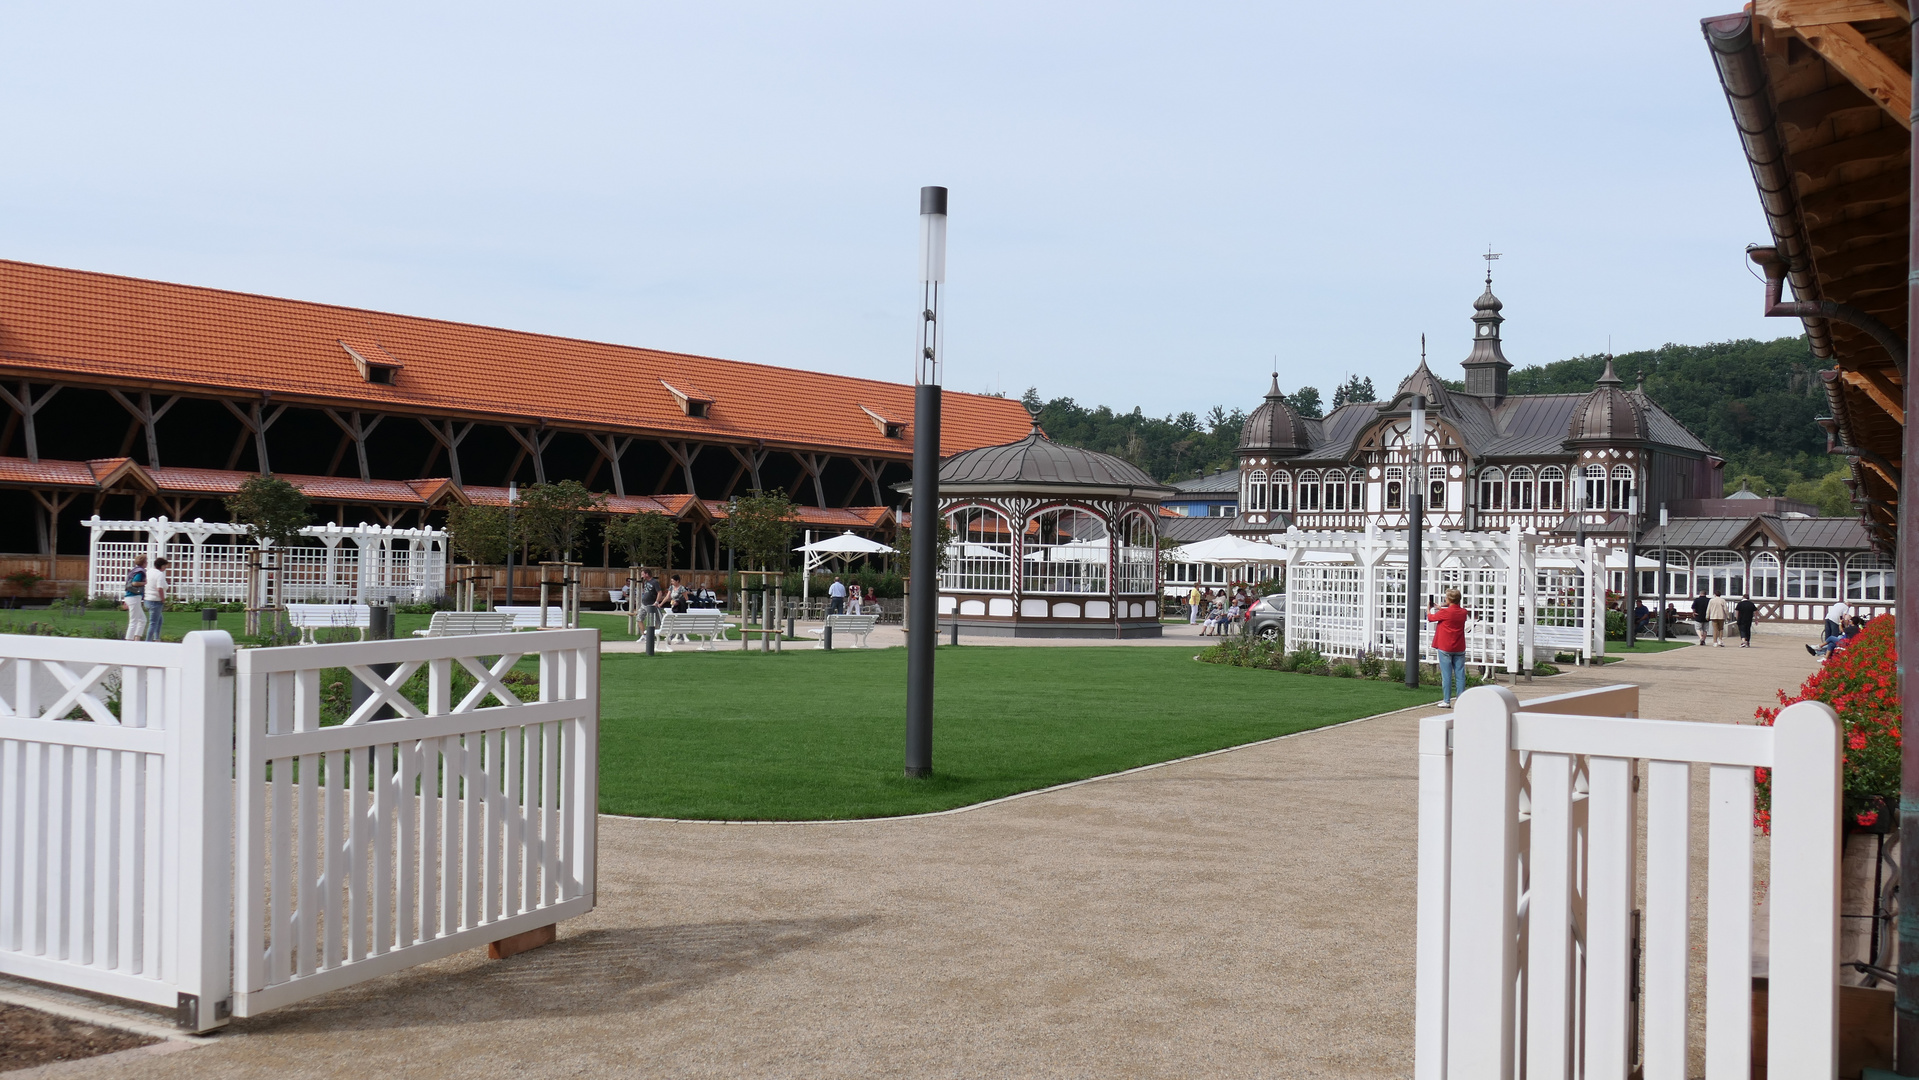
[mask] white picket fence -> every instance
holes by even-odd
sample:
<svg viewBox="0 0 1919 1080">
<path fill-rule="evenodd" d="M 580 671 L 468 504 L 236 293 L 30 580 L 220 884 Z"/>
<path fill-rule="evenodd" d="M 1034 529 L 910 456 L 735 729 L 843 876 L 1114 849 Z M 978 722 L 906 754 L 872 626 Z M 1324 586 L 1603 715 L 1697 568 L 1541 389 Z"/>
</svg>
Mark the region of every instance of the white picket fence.
<svg viewBox="0 0 1919 1080">
<path fill-rule="evenodd" d="M 595 899 L 598 632 L 578 630 L 236 650 L 224 632 L 192 633 L 182 645 L 0 635 L 0 973 L 176 1008 L 183 1028 L 201 1030 L 591 911 Z M 343 723 L 321 726 L 322 672 L 342 667 L 371 694 Z M 539 656 L 538 700 L 524 700 L 505 684 L 505 675 L 528 654 Z M 425 708 L 400 691 L 424 667 Z"/>
<path fill-rule="evenodd" d="M 1478 687 L 1462 697 L 1454 714 L 1421 721 L 1415 1073 L 1418 1080 L 1497 1078 L 1623 1080 L 1639 1065 L 1646 1080 L 1686 1080 L 1688 1059 L 1689 857 L 1691 770 L 1696 763 L 1708 769 L 1705 1067 L 1708 1080 L 1750 1077 L 1754 767 L 1772 769 L 1770 988 L 1767 1051 L 1770 1075 L 1813 1078 L 1836 1076 L 1840 727 L 1830 707 L 1809 701 L 1786 708 L 1773 727 L 1640 720 L 1636 687 L 1621 686 L 1521 703 L 1504 687 Z M 1643 937 L 1635 943 L 1637 864 L 1646 865 Z M 1638 844 L 1638 762 L 1646 761 L 1645 845 Z M 1633 997 L 1635 944 L 1644 964 L 1639 1001 Z"/>
</svg>

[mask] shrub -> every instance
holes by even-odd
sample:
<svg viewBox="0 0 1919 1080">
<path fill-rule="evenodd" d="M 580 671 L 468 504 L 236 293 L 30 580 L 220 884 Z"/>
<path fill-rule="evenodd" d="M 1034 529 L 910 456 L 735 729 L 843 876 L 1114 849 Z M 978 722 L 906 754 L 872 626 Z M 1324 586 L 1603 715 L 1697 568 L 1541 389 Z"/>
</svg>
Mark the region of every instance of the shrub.
<svg viewBox="0 0 1919 1080">
<path fill-rule="evenodd" d="M 1795 697 L 1780 689 L 1778 707 L 1760 707 L 1755 714 L 1760 724 L 1771 725 L 1786 705 L 1808 700 L 1824 701 L 1838 713 L 1845 739 L 1843 778 L 1845 810 L 1851 822 L 1861 827 L 1877 827 L 1895 804 L 1900 791 L 1901 715 L 1898 694 L 1894 619 L 1889 615 L 1871 620 L 1850 646 L 1832 656 L 1802 683 Z M 1755 825 L 1770 833 L 1770 768 L 1755 768 Z"/>
<path fill-rule="evenodd" d="M 1310 672 L 1319 667 L 1324 665 L 1324 658 L 1318 651 L 1308 646 L 1304 646 L 1294 652 L 1289 659 L 1293 670 Z"/>
<path fill-rule="evenodd" d="M 1610 610 L 1606 611 L 1605 629 L 1606 639 L 1623 641 L 1626 637 L 1627 625 L 1626 615 L 1623 611 Z"/>
<path fill-rule="evenodd" d="M 1376 654 L 1362 653 L 1357 659 L 1358 672 L 1362 676 L 1368 678 L 1378 678 L 1385 666 L 1383 658 Z"/>
<path fill-rule="evenodd" d="M 1359 669 L 1351 663 L 1341 663 L 1331 667 L 1330 673 L 1332 677 L 1341 678 L 1357 678 L 1359 674 Z"/>
</svg>

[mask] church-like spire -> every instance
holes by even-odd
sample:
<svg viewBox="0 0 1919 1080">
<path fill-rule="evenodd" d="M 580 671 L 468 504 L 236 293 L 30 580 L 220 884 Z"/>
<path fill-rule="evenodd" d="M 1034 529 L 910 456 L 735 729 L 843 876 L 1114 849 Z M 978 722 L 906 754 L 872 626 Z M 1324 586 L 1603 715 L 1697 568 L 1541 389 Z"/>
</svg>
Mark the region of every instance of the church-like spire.
<svg viewBox="0 0 1919 1080">
<path fill-rule="evenodd" d="M 1500 256 L 1490 251 L 1486 254 L 1487 268 L 1484 293 L 1474 302 L 1474 343 L 1470 356 L 1461 364 L 1465 371 L 1466 393 L 1491 398 L 1496 405 L 1507 395 L 1507 376 L 1512 365 L 1503 356 L 1500 337 L 1500 327 L 1504 320 L 1501 314 L 1503 304 L 1492 292 L 1491 262 Z"/>
</svg>

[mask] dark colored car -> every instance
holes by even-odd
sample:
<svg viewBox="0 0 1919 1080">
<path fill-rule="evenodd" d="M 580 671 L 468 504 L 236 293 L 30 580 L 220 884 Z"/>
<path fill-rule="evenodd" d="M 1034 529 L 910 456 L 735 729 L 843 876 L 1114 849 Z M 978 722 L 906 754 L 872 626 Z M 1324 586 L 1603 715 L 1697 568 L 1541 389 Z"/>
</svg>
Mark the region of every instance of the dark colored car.
<svg viewBox="0 0 1919 1080">
<path fill-rule="evenodd" d="M 1277 642 L 1283 638 L 1286 603 L 1286 594 L 1276 593 L 1260 599 L 1252 608 L 1246 633 Z"/>
</svg>

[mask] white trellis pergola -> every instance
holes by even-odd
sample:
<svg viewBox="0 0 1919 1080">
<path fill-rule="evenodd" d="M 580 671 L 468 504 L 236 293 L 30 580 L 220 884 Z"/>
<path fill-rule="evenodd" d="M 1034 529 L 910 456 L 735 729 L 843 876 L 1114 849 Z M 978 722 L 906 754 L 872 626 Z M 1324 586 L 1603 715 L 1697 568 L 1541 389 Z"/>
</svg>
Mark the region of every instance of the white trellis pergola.
<svg viewBox="0 0 1919 1080">
<path fill-rule="evenodd" d="M 445 592 L 446 532 L 428 528 L 402 529 L 364 524 L 348 527 L 331 524 L 303 529 L 301 534 L 319 542 L 281 549 L 280 595 L 273 602 L 363 603 L 392 601 L 421 603 Z M 248 537 L 243 526 L 226 523 L 172 521 L 163 517 L 134 521 L 107 521 L 96 515 L 82 522 L 89 528 L 89 595 L 118 597 L 136 555 L 169 558 L 169 593 L 183 601 L 249 602 L 250 569 L 254 556 L 271 545 Z M 115 534 L 132 534 L 133 539 L 108 539 Z"/>
<path fill-rule="evenodd" d="M 1456 587 L 1473 618 L 1467 628 L 1467 663 L 1515 671 L 1532 669 L 1536 649 L 1576 652 L 1582 662 L 1605 653 L 1605 558 L 1611 546 L 1588 539 L 1584 545 L 1547 545 L 1540 536 L 1515 530 L 1505 533 L 1427 531 L 1423 547 L 1423 578 L 1415 601 L 1420 607 Z M 1269 540 L 1287 552 L 1287 609 L 1284 644 L 1289 651 L 1309 646 L 1327 657 L 1353 657 L 1365 653 L 1405 661 L 1408 544 L 1405 531 L 1384 531 L 1372 525 L 1365 531 L 1304 532 L 1294 528 Z M 1433 661 L 1430 634 L 1421 633 L 1420 657 Z"/>
</svg>

